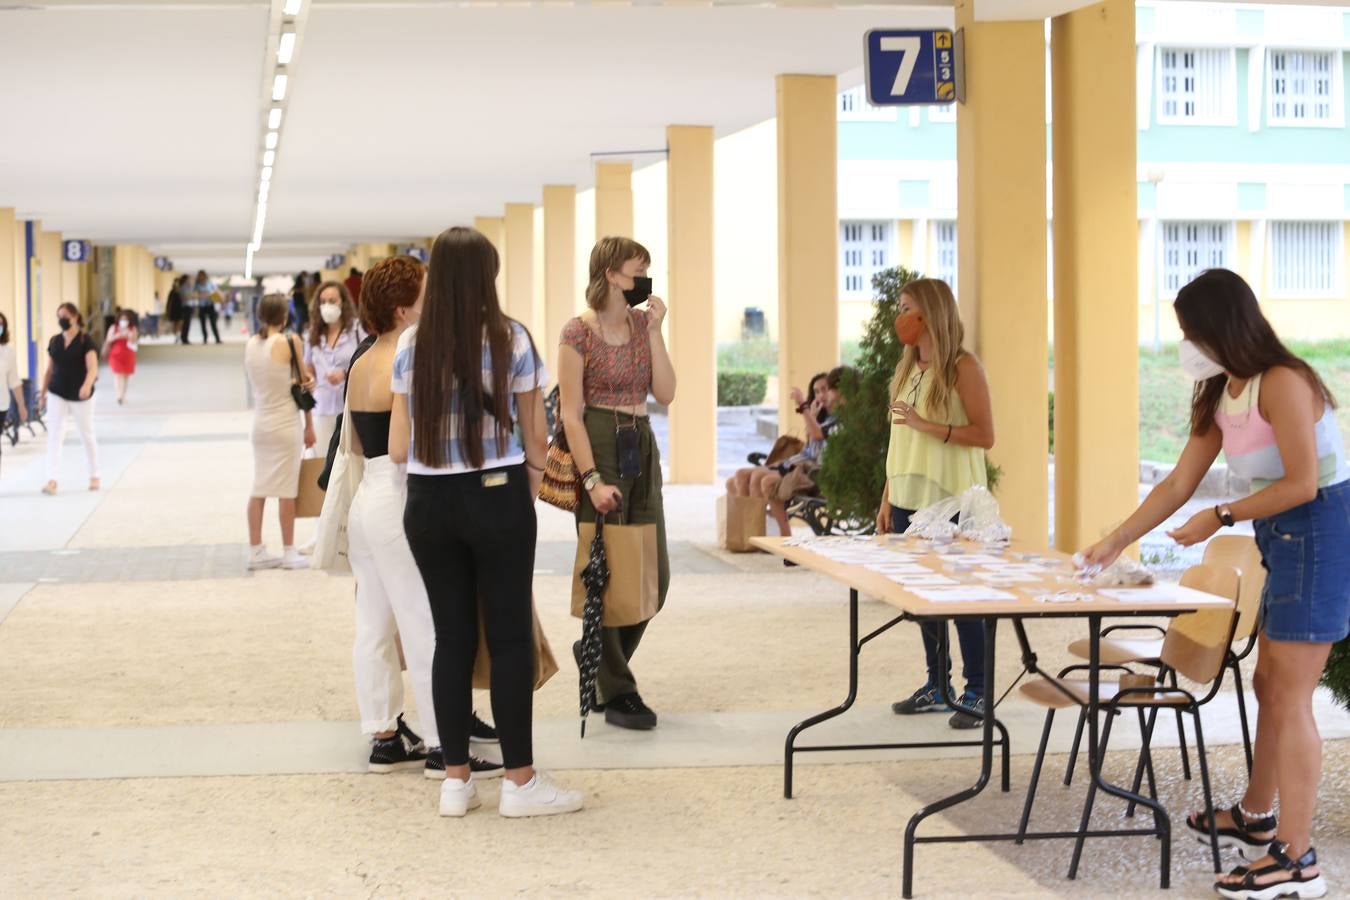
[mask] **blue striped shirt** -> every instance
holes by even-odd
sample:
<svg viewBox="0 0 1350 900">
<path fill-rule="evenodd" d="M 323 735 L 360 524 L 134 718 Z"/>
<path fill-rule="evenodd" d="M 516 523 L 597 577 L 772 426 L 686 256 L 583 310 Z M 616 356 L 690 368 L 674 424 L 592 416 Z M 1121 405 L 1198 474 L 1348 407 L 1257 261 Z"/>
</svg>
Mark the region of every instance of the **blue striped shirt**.
<svg viewBox="0 0 1350 900">
<path fill-rule="evenodd" d="M 514 420 L 519 417 L 514 395 L 540 388 L 548 382 L 548 373 L 525 328 L 519 322 L 511 321 L 513 340 L 508 383 L 510 412 Z M 462 413 L 457 398 L 452 402 L 450 436 L 445 455 L 449 462 L 446 466 L 438 468 L 430 467 L 418 459 L 415 445 L 410 438 L 407 470 L 408 474 L 431 475 L 463 473 L 478 470 L 469 463 L 461 436 Z M 490 469 L 522 464 L 526 459 L 518 438 L 513 430 L 498 452 L 496 419 L 489 411 L 483 415 L 482 427 L 484 460 L 481 469 Z M 394 393 L 406 395 L 410 423 L 413 415 L 412 390 L 415 345 L 418 328 L 414 325 L 405 330 L 399 339 L 394 358 L 391 388 Z M 484 389 L 490 393 L 493 380 L 490 346 L 484 341 L 482 356 L 482 377 Z"/>
</svg>

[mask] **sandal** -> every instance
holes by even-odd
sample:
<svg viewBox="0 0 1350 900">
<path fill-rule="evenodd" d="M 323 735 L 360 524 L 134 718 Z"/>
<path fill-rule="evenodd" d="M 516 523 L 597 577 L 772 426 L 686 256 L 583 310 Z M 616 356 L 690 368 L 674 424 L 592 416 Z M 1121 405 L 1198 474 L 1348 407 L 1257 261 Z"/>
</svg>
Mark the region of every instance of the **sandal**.
<svg viewBox="0 0 1350 900">
<path fill-rule="evenodd" d="M 1250 822 L 1246 821 L 1239 806 L 1235 804 L 1229 811 L 1234 823 L 1233 828 L 1219 828 L 1217 832 L 1219 849 L 1236 849 L 1243 858 L 1249 861 L 1259 860 L 1266 855 L 1274 839 L 1262 840 L 1251 837 L 1252 832 L 1268 832 L 1274 834 L 1277 828 L 1277 818 L 1273 815 Z M 1209 818 L 1204 812 L 1188 815 L 1186 826 L 1202 844 L 1210 844 Z"/>
<path fill-rule="evenodd" d="M 1316 851 L 1312 848 L 1296 861 L 1287 856 L 1288 843 L 1271 843 L 1268 855 L 1274 860 L 1274 864 L 1254 869 L 1240 867 L 1229 874 L 1242 876 L 1242 880 L 1234 884 L 1215 882 L 1215 889 L 1221 896 L 1235 900 L 1273 900 L 1278 897 L 1291 896 L 1305 900 L 1324 897 L 1328 889 L 1322 874 L 1305 876 L 1303 870 L 1317 866 Z M 1289 872 L 1290 879 L 1258 885 L 1257 879 L 1280 872 Z"/>
</svg>

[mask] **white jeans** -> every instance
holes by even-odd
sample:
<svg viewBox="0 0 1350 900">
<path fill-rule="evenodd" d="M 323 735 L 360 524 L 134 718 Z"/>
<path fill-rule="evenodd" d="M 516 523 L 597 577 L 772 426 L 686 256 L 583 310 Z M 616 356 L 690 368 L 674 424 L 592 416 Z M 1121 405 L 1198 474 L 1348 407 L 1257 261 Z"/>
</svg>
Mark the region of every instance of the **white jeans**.
<svg viewBox="0 0 1350 900">
<path fill-rule="evenodd" d="M 364 477 L 351 505 L 349 517 L 349 559 L 356 581 L 356 632 L 352 658 L 363 732 L 370 734 L 395 730 L 397 716 L 403 712 L 403 685 L 395 638 L 401 639 L 425 741 L 428 747 L 439 747 L 431 683 L 431 670 L 435 647 L 435 633 L 425 587 L 403 530 L 403 515 L 406 502 L 406 476 L 404 467 L 392 463 L 388 455 L 365 460 Z"/>
<path fill-rule="evenodd" d="M 90 479 L 99 478 L 97 446 L 93 427 L 94 399 L 73 402 L 49 393 L 47 400 L 47 480 L 59 481 L 64 438 L 68 419 L 74 419 L 85 452 Z"/>
<path fill-rule="evenodd" d="M 316 413 L 312 415 L 312 421 L 316 436 L 316 442 L 314 448 L 316 455 L 321 458 L 327 454 L 331 439 L 334 432 L 337 416 L 321 415 Z"/>
</svg>

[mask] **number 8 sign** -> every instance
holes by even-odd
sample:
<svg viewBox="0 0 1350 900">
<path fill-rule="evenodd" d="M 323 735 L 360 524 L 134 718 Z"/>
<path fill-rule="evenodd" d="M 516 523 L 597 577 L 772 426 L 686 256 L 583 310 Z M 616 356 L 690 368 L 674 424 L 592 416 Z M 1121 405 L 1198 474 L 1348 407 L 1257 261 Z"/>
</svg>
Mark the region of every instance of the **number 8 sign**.
<svg viewBox="0 0 1350 900">
<path fill-rule="evenodd" d="M 957 99 L 957 56 L 953 33 L 949 30 L 934 30 L 924 31 L 876 29 L 868 32 L 865 41 L 865 64 L 868 101 L 876 106 L 950 103 Z"/>
</svg>

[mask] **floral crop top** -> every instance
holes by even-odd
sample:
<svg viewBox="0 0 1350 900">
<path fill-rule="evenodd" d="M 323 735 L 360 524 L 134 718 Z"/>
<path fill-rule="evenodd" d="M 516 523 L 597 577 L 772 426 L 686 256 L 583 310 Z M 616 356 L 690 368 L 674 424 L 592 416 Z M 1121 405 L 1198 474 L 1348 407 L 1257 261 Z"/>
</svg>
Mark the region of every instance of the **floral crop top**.
<svg viewBox="0 0 1350 900">
<path fill-rule="evenodd" d="M 584 358 L 584 400 L 587 405 L 622 408 L 639 406 L 645 403 L 652 386 L 653 376 L 648 318 L 645 311 L 633 310 L 631 322 L 632 337 L 624 346 L 613 346 L 605 342 L 579 316 L 569 320 L 562 331 L 561 343 L 576 350 Z"/>
</svg>

